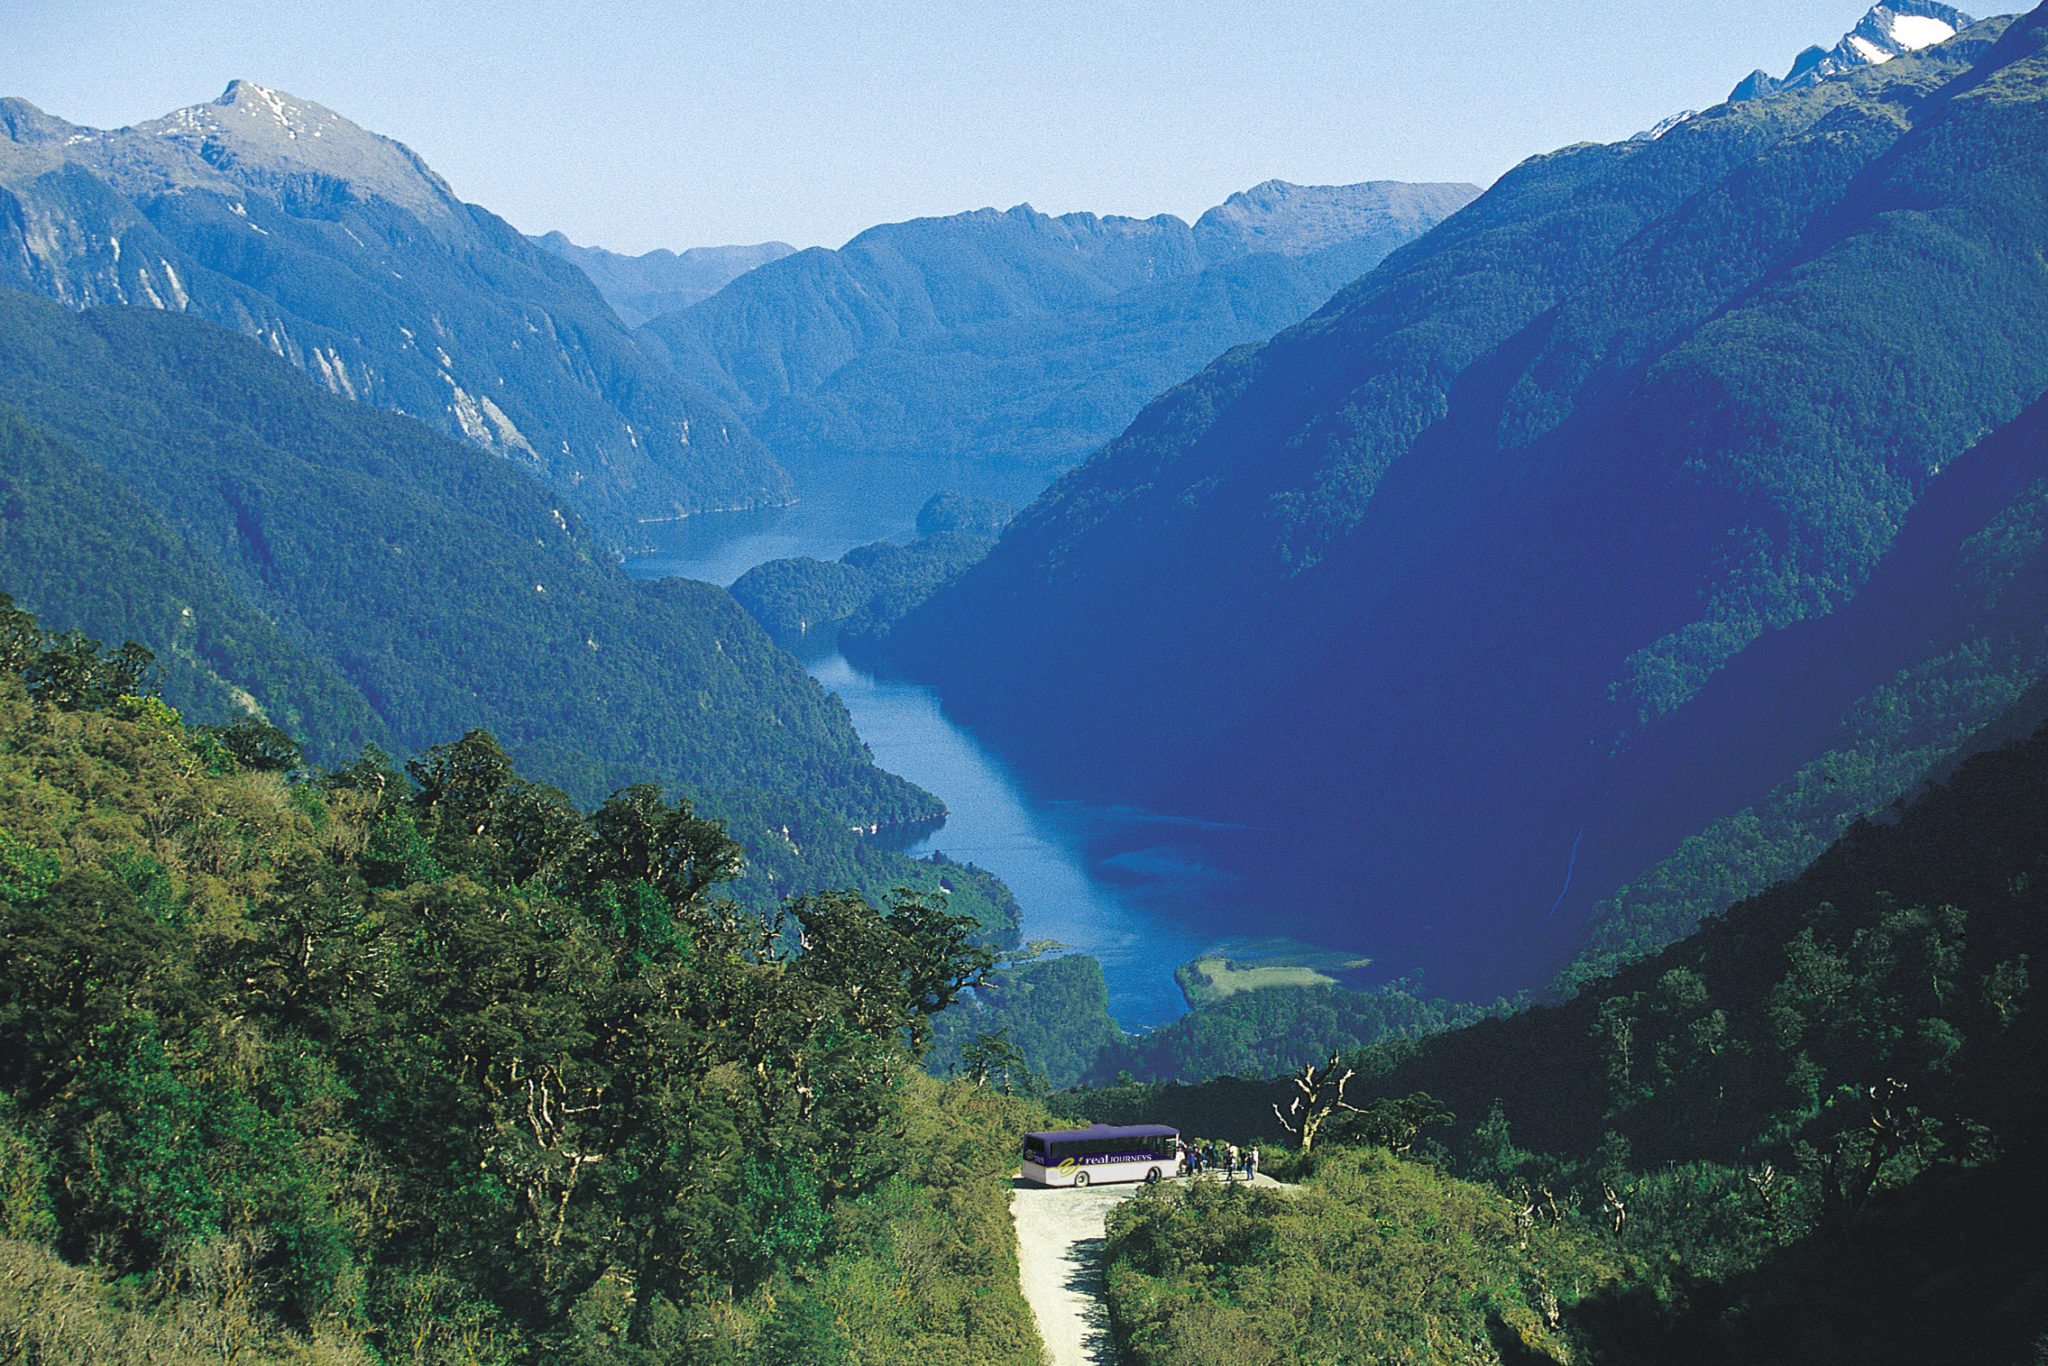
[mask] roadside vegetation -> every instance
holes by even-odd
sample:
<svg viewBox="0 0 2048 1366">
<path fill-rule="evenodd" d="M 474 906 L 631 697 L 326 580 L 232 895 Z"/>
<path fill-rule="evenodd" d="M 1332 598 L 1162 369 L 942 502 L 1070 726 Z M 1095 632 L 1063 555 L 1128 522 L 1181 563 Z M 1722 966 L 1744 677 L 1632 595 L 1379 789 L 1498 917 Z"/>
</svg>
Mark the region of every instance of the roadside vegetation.
<svg viewBox="0 0 2048 1366">
<path fill-rule="evenodd" d="M 908 891 L 879 907 L 850 892 L 794 899 L 765 919 L 720 896 L 742 857 L 722 827 L 649 787 L 626 788 L 587 814 L 554 789 L 522 779 L 490 735 L 475 731 L 399 766 L 374 749 L 334 772 L 306 768 L 297 742 L 263 722 L 192 726 L 151 693 L 149 653 L 50 633 L 0 602 L 0 1360 L 55 1362 L 711 1363 L 1027 1361 L 1037 1352 L 1004 1207 L 1017 1131 L 1044 1123 L 1042 1109 L 968 1082 L 940 1083 L 918 1071 L 933 1020 L 990 964 L 969 920 Z"/>
</svg>

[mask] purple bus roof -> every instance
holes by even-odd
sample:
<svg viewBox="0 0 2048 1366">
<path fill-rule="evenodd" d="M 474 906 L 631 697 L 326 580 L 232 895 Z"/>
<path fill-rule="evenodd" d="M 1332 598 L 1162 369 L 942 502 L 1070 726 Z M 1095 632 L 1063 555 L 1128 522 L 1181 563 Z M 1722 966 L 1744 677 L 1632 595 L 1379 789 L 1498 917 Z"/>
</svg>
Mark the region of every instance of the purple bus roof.
<svg viewBox="0 0 2048 1366">
<path fill-rule="evenodd" d="M 1157 1137 L 1178 1137 L 1178 1131 L 1172 1127 L 1160 1125 L 1110 1126 L 1097 1124 L 1081 1129 L 1027 1132 L 1024 1137 L 1050 1142 L 1062 1142 L 1083 1139 L 1099 1139 Z"/>
</svg>

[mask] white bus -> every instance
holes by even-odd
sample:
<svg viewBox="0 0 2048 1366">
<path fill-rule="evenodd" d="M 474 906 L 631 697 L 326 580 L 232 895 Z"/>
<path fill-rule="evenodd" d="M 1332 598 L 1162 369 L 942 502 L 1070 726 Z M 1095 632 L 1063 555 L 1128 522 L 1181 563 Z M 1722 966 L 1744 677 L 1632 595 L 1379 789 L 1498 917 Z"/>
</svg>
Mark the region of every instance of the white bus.
<svg viewBox="0 0 2048 1366">
<path fill-rule="evenodd" d="M 1179 1134 L 1176 1129 L 1160 1125 L 1116 1126 L 1095 1125 L 1082 1129 L 1025 1133 L 1022 1146 L 1023 1177 L 1044 1186 L 1081 1186 L 1114 1182 L 1155 1182 L 1178 1174 L 1181 1157 Z"/>
</svg>

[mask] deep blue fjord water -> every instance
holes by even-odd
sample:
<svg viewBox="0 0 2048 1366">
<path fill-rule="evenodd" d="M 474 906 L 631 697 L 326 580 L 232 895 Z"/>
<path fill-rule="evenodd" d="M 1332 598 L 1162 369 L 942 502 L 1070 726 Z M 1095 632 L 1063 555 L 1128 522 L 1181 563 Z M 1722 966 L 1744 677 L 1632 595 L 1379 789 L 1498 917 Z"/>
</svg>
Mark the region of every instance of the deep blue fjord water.
<svg viewBox="0 0 2048 1366">
<path fill-rule="evenodd" d="M 879 764 L 936 794 L 949 808 L 945 825 L 909 850 L 918 856 L 936 850 L 1002 876 L 1020 900 L 1024 941 L 1052 939 L 1102 962 L 1115 1017 L 1127 1029 L 1145 1029 L 1185 1013 L 1172 970 L 1219 942 L 1247 932 L 1231 922 L 1227 880 L 1211 853 L 1229 831 L 1146 812 L 1061 800 L 1034 792 L 1001 758 L 945 715 L 933 691 L 911 682 L 870 676 L 830 648 L 805 661 L 811 676 L 841 697 Z M 878 508 L 856 499 L 763 512 L 705 515 L 659 529 L 660 548 L 627 561 L 627 571 L 639 577 L 690 577 L 726 585 L 763 560 L 800 554 L 831 560 L 856 545 L 880 539 L 908 539 L 916 506 Z"/>
</svg>

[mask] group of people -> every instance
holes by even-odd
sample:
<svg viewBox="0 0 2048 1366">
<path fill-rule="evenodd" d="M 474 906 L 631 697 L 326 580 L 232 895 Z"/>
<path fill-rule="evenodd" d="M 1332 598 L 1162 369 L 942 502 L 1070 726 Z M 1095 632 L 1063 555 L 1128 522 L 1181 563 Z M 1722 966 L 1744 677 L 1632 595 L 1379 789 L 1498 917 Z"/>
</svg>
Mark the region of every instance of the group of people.
<svg viewBox="0 0 2048 1366">
<path fill-rule="evenodd" d="M 1247 1181 L 1256 1180 L 1260 1159 L 1258 1147 L 1254 1146 L 1241 1150 L 1236 1144 L 1221 1144 L 1212 1141 L 1205 1143 L 1189 1143 L 1184 1146 L 1181 1156 L 1182 1174 L 1198 1177 L 1206 1172 L 1220 1170 L 1227 1180 L 1235 1181 L 1241 1173 Z"/>
</svg>

